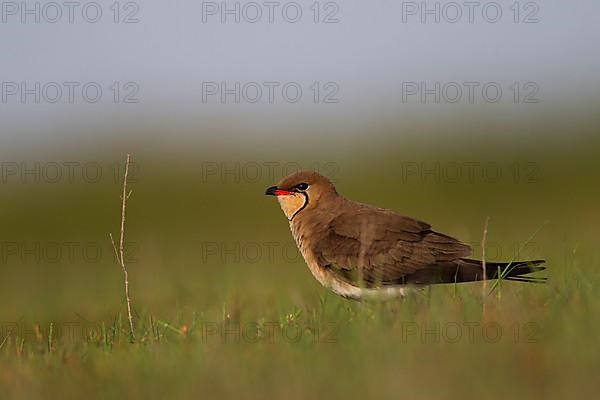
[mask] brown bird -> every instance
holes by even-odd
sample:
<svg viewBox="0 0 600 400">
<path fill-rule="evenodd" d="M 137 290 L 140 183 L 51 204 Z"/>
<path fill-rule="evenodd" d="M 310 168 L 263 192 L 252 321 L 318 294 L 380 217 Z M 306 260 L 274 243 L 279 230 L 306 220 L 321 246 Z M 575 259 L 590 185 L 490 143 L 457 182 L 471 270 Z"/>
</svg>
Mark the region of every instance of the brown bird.
<svg viewBox="0 0 600 400">
<path fill-rule="evenodd" d="M 268 188 L 264 194 L 276 196 L 289 222 L 292 235 L 312 274 L 323 286 L 344 297 L 356 299 L 371 298 L 386 298 L 406 295 L 411 289 L 428 284 L 470 282 L 484 279 L 482 261 L 467 258 L 472 251 L 469 246 L 447 235 L 433 231 L 429 224 L 396 213 L 392 210 L 374 207 L 349 200 L 338 194 L 334 186 L 328 179 L 313 171 L 301 171 L 283 178 L 277 185 Z M 526 282 L 542 282 L 546 279 L 522 276 L 546 268 L 539 266 L 544 260 L 510 262 L 486 262 L 486 279 L 497 279 L 499 268 L 503 279 Z"/>
</svg>

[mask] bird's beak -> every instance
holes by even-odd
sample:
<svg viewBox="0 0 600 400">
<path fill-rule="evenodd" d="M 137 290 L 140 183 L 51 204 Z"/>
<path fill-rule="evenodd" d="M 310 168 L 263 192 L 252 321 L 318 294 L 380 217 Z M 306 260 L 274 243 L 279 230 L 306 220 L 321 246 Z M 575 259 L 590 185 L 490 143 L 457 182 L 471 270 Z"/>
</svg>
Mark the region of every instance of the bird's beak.
<svg viewBox="0 0 600 400">
<path fill-rule="evenodd" d="M 265 192 L 265 195 L 276 195 L 276 191 L 278 190 L 277 186 L 272 186 L 268 188 L 267 188 Z"/>
<path fill-rule="evenodd" d="M 276 186 L 271 186 L 265 191 L 265 195 L 272 195 L 274 196 L 289 195 L 294 193 L 284 190 L 278 189 L 278 187 Z"/>
</svg>

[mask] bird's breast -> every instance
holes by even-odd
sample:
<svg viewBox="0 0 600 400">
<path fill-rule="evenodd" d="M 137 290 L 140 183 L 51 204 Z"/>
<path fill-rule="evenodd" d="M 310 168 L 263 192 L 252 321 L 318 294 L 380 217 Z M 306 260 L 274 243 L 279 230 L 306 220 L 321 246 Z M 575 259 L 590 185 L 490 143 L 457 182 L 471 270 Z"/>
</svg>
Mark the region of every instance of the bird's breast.
<svg viewBox="0 0 600 400">
<path fill-rule="evenodd" d="M 290 230 L 299 250 L 302 255 L 312 274 L 323 286 L 330 288 L 331 284 L 332 276 L 327 270 L 327 269 L 319 265 L 315 252 L 312 249 L 312 242 L 309 234 L 302 229 L 301 225 L 294 221 L 290 221 Z"/>
</svg>

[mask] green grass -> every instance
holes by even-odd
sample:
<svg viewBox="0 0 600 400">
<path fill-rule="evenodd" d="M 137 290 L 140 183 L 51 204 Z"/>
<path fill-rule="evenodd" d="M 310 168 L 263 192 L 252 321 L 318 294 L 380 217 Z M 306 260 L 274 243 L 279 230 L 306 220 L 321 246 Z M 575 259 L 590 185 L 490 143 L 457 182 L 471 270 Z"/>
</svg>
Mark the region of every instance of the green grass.
<svg viewBox="0 0 600 400">
<path fill-rule="evenodd" d="M 63 337 L 50 340 L 48 334 L 31 332 L 7 337 L 0 350 L 2 398 L 47 398 L 52 394 L 67 393 L 78 398 L 104 398 L 111 396 L 188 398 L 202 395 L 253 398 L 282 396 L 296 398 L 332 396 L 393 396 L 411 390 L 410 398 L 452 397 L 506 398 L 512 397 L 557 398 L 572 395 L 592 397 L 597 389 L 589 378 L 600 372 L 597 362 L 600 352 L 595 344 L 600 307 L 593 289 L 598 283 L 597 273 L 592 279 L 577 267 L 578 257 L 571 256 L 565 282 L 546 285 L 523 285 L 507 282 L 500 287 L 501 297 L 490 296 L 483 310 L 478 285 L 459 285 L 455 290 L 450 285 L 433 289 L 428 294 L 385 304 L 349 302 L 325 293 L 306 296 L 303 301 L 293 305 L 284 300 L 267 307 L 256 307 L 256 292 L 246 296 L 245 301 L 230 299 L 222 304 L 212 303 L 198 308 L 186 306 L 168 314 L 155 314 L 145 310 L 136 316 L 137 340 L 131 343 L 123 313 L 92 321 L 80 319 L 73 338 Z M 92 322 L 95 329 L 84 338 L 83 325 Z M 34 321 L 26 321 L 31 329 Z"/>
<path fill-rule="evenodd" d="M 108 233 L 118 233 L 120 184 L 109 181 L 93 184 L 5 184 L 0 202 L 0 237 L 3 243 L 96 243 L 103 250 L 98 262 L 88 262 L 77 251 L 72 262 L 64 257 L 53 263 L 10 255 L 3 261 L 0 279 L 2 330 L 0 337 L 0 399 L 105 398 L 327 398 L 534 398 L 597 397 L 595 379 L 600 373 L 600 346 L 596 345 L 600 331 L 600 258 L 597 251 L 598 221 L 597 157 L 582 147 L 578 157 L 542 150 L 528 156 L 540 165 L 539 183 L 527 184 L 506 180 L 498 184 L 398 181 L 399 160 L 440 160 L 442 156 L 398 146 L 398 152 L 380 154 L 365 147 L 360 156 L 374 161 L 358 166 L 352 153 L 339 158 L 338 190 L 349 197 L 396 210 L 432 223 L 436 229 L 474 244 L 480 241 L 485 217 L 491 216 L 487 240 L 503 251 L 501 255 L 489 253 L 492 261 L 517 259 L 514 248 L 527 248 L 525 259 L 546 258 L 549 284 L 500 283 L 487 285 L 493 292 L 482 306 L 481 283 L 437 286 L 406 299 L 384 303 L 358 303 L 329 294 L 314 281 L 302 259 L 284 256 L 282 248 L 291 241 L 288 227 L 274 200 L 261 195 L 272 182 L 200 182 L 198 160 L 183 157 L 175 162 L 156 161 L 151 153 L 133 151 L 140 168 L 139 180 L 129 201 L 126 240 L 136 244 L 128 267 L 135 318 L 136 341 L 129 340 L 121 269 L 114 261 Z M 259 257 L 201 253 L 206 243 L 228 246 L 258 244 L 264 253 Z M 476 150 L 443 155 L 447 160 L 473 160 L 473 154 L 485 160 L 506 160 L 506 153 Z M 278 246 L 272 259 L 268 259 L 264 244 L 274 242 Z M 222 338 L 224 328 L 235 330 L 239 324 L 240 340 L 231 333 Z M 13 323 L 26 324 L 9 335 L 8 330 Z M 303 165 L 329 161 L 325 157 L 306 161 Z M 71 338 L 64 329 L 74 326 Z"/>
</svg>

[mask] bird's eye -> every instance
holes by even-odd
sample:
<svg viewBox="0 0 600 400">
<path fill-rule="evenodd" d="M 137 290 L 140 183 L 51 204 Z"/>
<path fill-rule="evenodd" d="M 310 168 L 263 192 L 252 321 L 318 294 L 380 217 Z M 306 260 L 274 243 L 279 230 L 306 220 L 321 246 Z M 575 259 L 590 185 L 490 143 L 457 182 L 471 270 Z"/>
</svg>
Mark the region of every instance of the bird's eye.
<svg viewBox="0 0 600 400">
<path fill-rule="evenodd" d="M 301 183 L 297 185 L 296 188 L 301 191 L 304 191 L 308 189 L 309 185 L 305 183 Z"/>
</svg>

